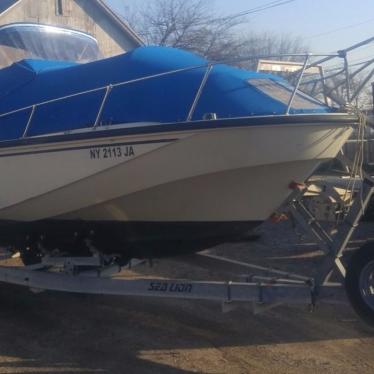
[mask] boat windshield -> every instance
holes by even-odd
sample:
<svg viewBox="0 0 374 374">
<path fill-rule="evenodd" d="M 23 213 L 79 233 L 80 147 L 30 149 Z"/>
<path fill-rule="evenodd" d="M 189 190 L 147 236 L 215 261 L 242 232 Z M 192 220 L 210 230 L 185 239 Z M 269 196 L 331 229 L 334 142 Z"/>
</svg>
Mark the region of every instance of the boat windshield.
<svg viewBox="0 0 374 374">
<path fill-rule="evenodd" d="M 257 89 L 276 100 L 288 106 L 294 88 L 288 84 L 284 81 L 275 81 L 271 79 L 265 78 L 253 78 L 248 80 L 248 83 L 255 87 Z M 320 108 L 323 103 L 313 98 L 298 90 L 292 102 L 292 108 L 297 109 L 316 109 Z"/>
<path fill-rule="evenodd" d="M 6 67 L 18 61 L 25 59 L 37 59 L 67 61 L 82 63 L 94 61 L 102 58 L 96 39 L 85 33 L 68 29 L 52 26 L 36 24 L 13 24 L 0 27 L 0 68 Z"/>
</svg>

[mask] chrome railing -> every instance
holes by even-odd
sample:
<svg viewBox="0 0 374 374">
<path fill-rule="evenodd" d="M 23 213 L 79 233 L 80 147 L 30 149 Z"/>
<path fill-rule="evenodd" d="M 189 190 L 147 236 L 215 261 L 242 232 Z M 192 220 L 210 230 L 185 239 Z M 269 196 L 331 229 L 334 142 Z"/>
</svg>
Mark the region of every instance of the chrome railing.
<svg viewBox="0 0 374 374">
<path fill-rule="evenodd" d="M 97 115 L 92 127 L 94 129 L 98 126 L 108 98 L 113 89 L 127 85 L 148 80 L 180 73 L 203 68 L 212 65 L 210 64 L 204 64 L 202 65 L 194 66 L 186 68 L 178 69 L 160 73 L 147 76 L 104 86 L 67 95 L 44 101 L 0 114 L 0 119 L 12 115 L 30 110 L 31 111 L 26 124 L 22 137 L 26 137 L 31 126 L 36 110 L 39 108 L 53 103 L 60 102 L 76 97 L 83 96 L 88 94 L 102 91 L 105 92 L 104 96 L 100 104 Z M 201 87 L 201 92 L 203 88 Z"/>
</svg>

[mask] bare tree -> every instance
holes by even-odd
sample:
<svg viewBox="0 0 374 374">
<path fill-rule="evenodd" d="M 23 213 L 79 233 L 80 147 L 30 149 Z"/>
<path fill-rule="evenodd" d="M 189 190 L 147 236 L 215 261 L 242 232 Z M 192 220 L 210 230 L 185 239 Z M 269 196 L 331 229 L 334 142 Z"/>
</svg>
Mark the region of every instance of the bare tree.
<svg viewBox="0 0 374 374">
<path fill-rule="evenodd" d="M 291 57 L 281 56 L 288 54 L 304 54 L 309 51 L 309 47 L 304 44 L 303 43 L 301 38 L 282 34 L 278 35 L 271 33 L 261 33 L 263 34 L 253 33 L 243 37 L 243 46 L 240 55 L 244 57 L 259 56 L 273 56 L 272 59 L 279 60 L 286 60 L 298 62 L 304 61 L 305 57 L 297 56 Z M 249 59 L 247 62 L 241 63 L 241 66 L 252 69 L 256 68 L 257 62 L 257 58 Z M 292 76 L 280 73 L 284 78 L 292 80 Z"/>
<path fill-rule="evenodd" d="M 248 19 L 243 16 L 234 15 L 222 16 L 216 12 L 213 0 L 152 0 L 140 9 L 130 9 L 130 22 L 148 44 L 177 47 L 195 52 L 212 60 L 221 60 L 229 58 L 237 58 L 257 54 L 287 53 L 305 51 L 300 39 L 283 36 L 281 37 L 268 34 L 249 34 L 248 27 Z"/>
<path fill-rule="evenodd" d="M 298 37 L 294 37 L 282 34 L 280 35 L 276 35 L 268 33 L 259 34 L 256 33 L 245 37 L 245 44 L 244 48 L 245 52 L 249 55 L 275 55 L 304 53 L 308 52 L 309 49 L 310 48 L 303 44 L 302 39 Z"/>
<path fill-rule="evenodd" d="M 213 59 L 219 59 L 238 54 L 242 46 L 243 42 L 237 36 L 237 29 L 247 21 L 242 17 L 222 17 L 217 14 L 212 6 L 212 1 L 202 0 L 154 0 L 133 13 L 130 22 L 133 26 L 148 44 L 176 47 L 196 52 L 206 57 Z"/>
</svg>

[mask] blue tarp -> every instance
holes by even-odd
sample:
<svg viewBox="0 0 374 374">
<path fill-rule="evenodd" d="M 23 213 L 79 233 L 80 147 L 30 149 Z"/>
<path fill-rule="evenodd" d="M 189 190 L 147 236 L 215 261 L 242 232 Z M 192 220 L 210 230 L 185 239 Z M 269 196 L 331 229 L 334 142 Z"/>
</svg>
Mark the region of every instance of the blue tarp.
<svg viewBox="0 0 374 374">
<path fill-rule="evenodd" d="M 118 83 L 179 69 L 207 64 L 206 60 L 186 51 L 162 47 L 141 47 L 123 55 L 85 64 L 78 64 L 54 61 L 32 60 L 22 61 L 0 71 L 0 114 L 61 97 Z M 113 88 L 108 97 L 101 118 L 101 124 L 115 124 L 133 122 L 156 122 L 167 123 L 185 121 L 206 70 L 206 66 L 191 70 L 137 82 Z M 206 113 L 216 113 L 218 118 L 246 117 L 244 116 L 284 114 L 287 104 L 247 82 L 251 79 L 266 79 L 283 84 L 281 79 L 271 75 L 252 72 L 224 65 L 216 65 L 212 70 L 194 114 L 193 120 L 201 120 Z M 106 90 L 102 90 L 36 107 L 28 136 L 93 126 Z M 22 135 L 31 109 L 0 118 L 0 140 L 14 139 Z M 304 99 L 306 104 L 305 108 L 291 109 L 291 113 L 321 113 L 331 111 L 326 106 L 320 105 L 311 99 Z"/>
</svg>

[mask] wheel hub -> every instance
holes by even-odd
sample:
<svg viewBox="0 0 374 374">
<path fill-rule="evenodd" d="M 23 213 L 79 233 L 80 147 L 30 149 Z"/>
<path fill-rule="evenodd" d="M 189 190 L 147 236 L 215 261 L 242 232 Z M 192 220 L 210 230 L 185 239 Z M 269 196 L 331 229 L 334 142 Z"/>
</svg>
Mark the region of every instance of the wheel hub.
<svg viewBox="0 0 374 374">
<path fill-rule="evenodd" d="M 374 261 L 371 261 L 362 269 L 359 280 L 359 286 L 361 295 L 366 304 L 373 310 L 374 310 Z"/>
</svg>

